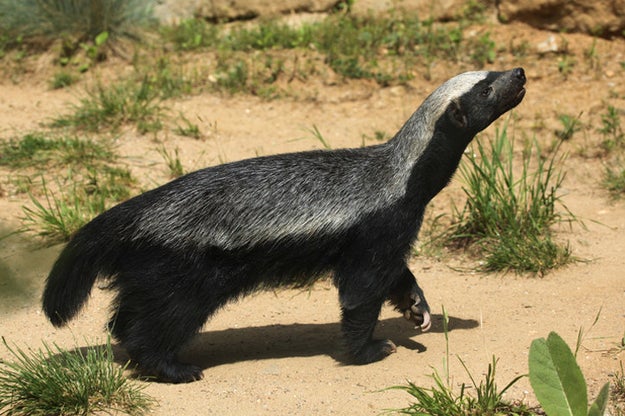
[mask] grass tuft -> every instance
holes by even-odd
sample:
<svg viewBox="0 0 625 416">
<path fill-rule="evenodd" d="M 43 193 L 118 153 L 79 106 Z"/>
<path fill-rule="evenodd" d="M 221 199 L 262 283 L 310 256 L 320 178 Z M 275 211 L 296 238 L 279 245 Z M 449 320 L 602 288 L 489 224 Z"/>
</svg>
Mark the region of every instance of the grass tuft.
<svg viewBox="0 0 625 416">
<path fill-rule="evenodd" d="M 185 171 L 183 167 L 182 162 L 179 157 L 179 149 L 176 147 L 173 152 L 168 151 L 166 147 L 162 145 L 158 150 L 165 162 L 168 168 L 169 174 L 171 178 L 176 178 L 181 176 L 185 174 Z"/>
<path fill-rule="evenodd" d="M 625 167 L 621 161 L 618 161 L 606 166 L 603 181 L 604 186 L 610 193 L 614 198 L 622 198 L 625 194 Z"/>
<path fill-rule="evenodd" d="M 622 361 L 620 363 L 620 370 L 611 375 L 611 399 L 613 406 L 621 413 L 616 413 L 620 415 L 622 414 L 625 415 L 625 372 Z M 624 346 L 622 344 L 621 348 Z"/>
<path fill-rule="evenodd" d="M 606 113 L 601 115 L 602 127 L 597 130 L 604 138 L 602 146 L 606 153 L 625 148 L 625 133 L 622 128 L 621 121 L 620 111 L 613 106 L 609 105 Z"/>
<path fill-rule="evenodd" d="M 44 238 L 47 244 L 66 241 L 83 225 L 114 203 L 127 199 L 130 195 L 134 180 L 128 170 L 116 165 L 116 157 L 108 141 L 97 142 L 89 139 L 63 136 L 57 137 L 38 132 L 28 134 L 19 139 L 14 138 L 0 144 L 0 166 L 7 166 L 13 169 L 35 170 L 40 173 L 30 176 L 19 176 L 15 185 L 20 191 L 30 193 L 31 204 L 23 207 L 23 224 L 22 231 L 32 232 Z M 54 171 L 57 179 L 50 186 L 43 176 Z"/>
<path fill-rule="evenodd" d="M 44 165 L 65 165 L 69 164 L 82 165 L 92 165 L 95 161 L 108 162 L 114 160 L 114 155 L 106 145 L 87 139 L 69 136 L 49 137 L 41 132 L 29 133 L 18 139 L 13 138 L 6 142 L 0 143 L 0 166 L 7 166 L 11 168 L 22 168 L 31 166 L 40 167 Z"/>
<path fill-rule="evenodd" d="M 52 127 L 70 127 L 91 132 L 110 131 L 116 131 L 126 123 L 135 123 L 138 129 L 142 133 L 161 130 L 162 126 L 160 118 L 162 114 L 159 94 L 148 78 L 144 77 L 141 82 L 122 81 L 106 87 L 102 83 L 98 83 L 87 91 L 87 97 L 81 99 L 80 104 L 74 107 L 74 112 L 58 118 L 52 122 Z"/>
<path fill-rule="evenodd" d="M 60 89 L 68 87 L 75 83 L 77 81 L 77 77 L 66 71 L 63 70 L 56 72 L 53 76 L 52 80 L 50 81 L 50 85 L 52 89 Z"/>
<path fill-rule="evenodd" d="M 560 139 L 564 141 L 571 140 L 574 134 L 582 129 L 582 123 L 580 119 L 582 114 L 581 111 L 577 117 L 566 114 L 559 114 L 558 119 L 562 125 L 562 129 L 555 130 L 555 135 Z"/>
<path fill-rule="evenodd" d="M 53 244 L 67 241 L 85 224 L 109 207 L 111 203 L 122 201 L 130 196 L 130 188 L 134 181 L 127 170 L 102 166 L 101 170 L 89 169 L 88 174 L 83 178 L 74 178 L 71 169 L 67 181 L 71 184 L 69 188 L 58 183 L 59 191 L 55 192 L 48 186 L 43 178 L 41 189 L 44 198 L 38 198 L 31 193 L 30 197 L 32 206 L 23 206 L 23 231 L 32 232 L 44 238 L 47 244 Z"/>
<path fill-rule="evenodd" d="M 505 392 L 523 376 L 516 377 L 507 386 L 500 390 L 498 389 L 495 378 L 497 360 L 493 357 L 492 363 L 488 367 L 484 380 L 480 380 L 478 384 L 462 360 L 461 362 L 471 381 L 471 386 L 462 383 L 459 392 L 455 392 L 444 382 L 436 370 L 432 375 L 434 386 L 430 388 L 420 387 L 411 382 L 404 386 L 396 386 L 391 388 L 402 390 L 412 396 L 415 401 L 409 407 L 393 410 L 400 414 L 419 416 L 456 416 L 477 415 L 486 416 L 490 415 L 531 416 L 538 414 L 526 405 L 507 402 L 504 398 Z M 475 392 L 469 395 L 470 390 Z"/>
<path fill-rule="evenodd" d="M 497 130 L 496 137 L 486 148 L 479 139 L 474 147 L 476 154 L 470 153 L 466 164 L 461 164 L 460 173 L 465 183 L 463 190 L 467 197 L 464 207 L 454 212 L 451 227 L 442 234 L 444 245 L 459 247 L 476 247 L 483 258 L 481 269 L 485 271 L 512 271 L 542 274 L 573 261 L 568 245 L 562 245 L 554 241 L 551 230 L 554 225 L 564 222 L 573 223 L 576 219 L 563 203 L 559 192 L 565 175 L 557 168 L 564 158 L 557 156 L 557 149 L 548 157 L 543 156 L 535 142 L 523 154 L 520 167 L 515 165 L 513 143 L 509 140 L 506 126 L 501 130 Z M 558 206 L 564 208 L 562 212 L 557 211 Z"/>
<path fill-rule="evenodd" d="M 115 364 L 110 339 L 105 345 L 97 347 L 89 347 L 84 350 L 66 351 L 55 345 L 51 347 L 44 343 L 43 349 L 24 351 L 18 348 L 10 348 L 3 337 L 4 344 L 14 358 L 12 362 L 5 361 L 0 364 L 0 413 L 18 416 L 77 415 L 84 415 L 102 412 L 107 414 L 121 412 L 131 415 L 145 414 L 156 402 L 143 392 L 143 387 L 123 376 L 126 366 L 120 367 Z"/>
<path fill-rule="evenodd" d="M 202 134 L 198 125 L 192 122 L 182 114 L 180 115 L 181 123 L 182 124 L 178 124 L 175 130 L 176 133 L 182 136 L 188 137 L 196 139 L 202 139 Z"/>
<path fill-rule="evenodd" d="M 497 360 L 493 355 L 492 361 L 489 365 L 484 379 L 477 382 L 463 361 L 457 357 L 471 380 L 471 385 L 462 383 L 458 394 L 450 387 L 449 358 L 448 316 L 444 306 L 442 310 L 443 318 L 443 332 L 445 336 L 446 351 L 444 361 L 445 381 L 436 370 L 431 376 L 434 382 L 434 386 L 430 388 L 421 387 L 411 382 L 406 385 L 390 387 L 390 389 L 403 390 L 413 397 L 416 401 L 406 408 L 392 410 L 389 412 L 417 416 L 465 416 L 469 415 L 492 416 L 498 415 L 521 416 L 532 416 L 538 414 L 523 404 L 510 403 L 504 399 L 505 392 L 524 376 L 522 375 L 515 378 L 500 391 L 495 380 Z M 469 394 L 469 390 L 476 391 L 473 395 Z"/>
<path fill-rule="evenodd" d="M 32 38 L 37 37 L 46 37 L 53 40 L 71 37 L 77 39 L 77 43 L 95 39 L 99 35 L 105 32 L 114 37 L 120 38 L 124 37 L 137 38 L 137 28 L 150 24 L 153 20 L 152 14 L 153 0 L 94 0 L 90 1 L 78 0 L 0 0 L 0 14 L 2 18 L 0 25 L 0 32 L 5 33 L 12 37 Z"/>
</svg>

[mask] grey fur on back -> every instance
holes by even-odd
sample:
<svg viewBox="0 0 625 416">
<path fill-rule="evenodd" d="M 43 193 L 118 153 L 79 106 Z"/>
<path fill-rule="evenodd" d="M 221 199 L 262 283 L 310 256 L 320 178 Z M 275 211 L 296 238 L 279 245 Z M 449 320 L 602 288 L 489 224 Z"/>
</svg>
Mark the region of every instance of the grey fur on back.
<svg viewBox="0 0 625 416">
<path fill-rule="evenodd" d="M 429 96 L 392 140 L 384 144 L 365 148 L 310 152 L 262 157 L 214 167 L 209 171 L 199 171 L 179 179 L 171 196 L 167 185 L 154 191 L 155 203 L 142 211 L 132 225 L 131 239 L 136 240 L 148 239 L 172 247 L 194 246 L 199 247 L 213 246 L 228 250 L 251 246 L 282 238 L 306 238 L 311 235 L 340 232 L 367 215 L 389 206 L 403 197 L 412 168 L 428 145 L 433 133 L 434 125 L 449 103 L 465 93 L 487 75 L 486 71 L 464 73 L 449 80 Z M 157 228 L 151 226 L 155 221 L 167 225 Z M 178 192 L 181 186 L 185 193 Z"/>
</svg>

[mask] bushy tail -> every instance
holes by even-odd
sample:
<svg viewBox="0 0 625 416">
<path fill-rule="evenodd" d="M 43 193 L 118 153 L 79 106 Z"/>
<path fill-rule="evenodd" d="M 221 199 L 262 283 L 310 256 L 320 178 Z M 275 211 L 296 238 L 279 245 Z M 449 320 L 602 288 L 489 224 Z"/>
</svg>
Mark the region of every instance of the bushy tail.
<svg viewBox="0 0 625 416">
<path fill-rule="evenodd" d="M 111 274 L 111 268 L 114 263 L 119 252 L 118 242 L 111 238 L 110 230 L 101 230 L 96 219 L 81 229 L 66 246 L 55 263 L 47 279 L 43 297 L 43 310 L 54 326 L 61 326 L 65 324 L 79 311 L 86 301 L 98 275 L 106 275 Z"/>
</svg>

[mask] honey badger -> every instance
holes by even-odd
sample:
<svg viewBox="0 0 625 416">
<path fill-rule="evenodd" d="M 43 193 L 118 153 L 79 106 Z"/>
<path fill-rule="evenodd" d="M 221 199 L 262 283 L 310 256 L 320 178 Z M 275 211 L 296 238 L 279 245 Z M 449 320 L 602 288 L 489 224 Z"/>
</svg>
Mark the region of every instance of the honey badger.
<svg viewBox="0 0 625 416">
<path fill-rule="evenodd" d="M 279 287 L 303 287 L 330 273 L 337 288 L 342 312 L 341 325 L 345 343 L 353 363 L 363 364 L 381 360 L 396 349 L 391 341 L 372 338 L 382 305 L 388 300 L 403 315 L 427 331 L 431 321 L 428 302 L 406 263 L 411 246 L 417 237 L 427 203 L 445 187 L 456 170 L 462 154 L 475 135 L 524 99 L 526 78 L 522 67 L 503 72 L 466 72 L 451 78 L 432 93 L 389 142 L 361 148 L 300 152 L 247 159 L 199 170 L 128 200 L 104 212 L 80 229 L 60 254 L 48 276 L 43 297 L 43 309 L 54 326 L 62 326 L 76 314 L 88 298 L 96 278 L 107 279 L 116 294 L 109 328 L 142 372 L 167 382 L 188 382 L 202 378 L 202 368 L 178 361 L 177 353 L 219 308 L 254 291 Z"/>
</svg>

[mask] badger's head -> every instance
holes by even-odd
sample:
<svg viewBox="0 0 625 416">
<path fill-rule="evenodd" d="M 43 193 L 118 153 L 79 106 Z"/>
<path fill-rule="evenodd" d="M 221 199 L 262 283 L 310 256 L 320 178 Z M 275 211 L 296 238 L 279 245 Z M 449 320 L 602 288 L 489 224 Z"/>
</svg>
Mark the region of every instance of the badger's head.
<svg viewBox="0 0 625 416">
<path fill-rule="evenodd" d="M 390 165 L 395 167 L 395 181 L 398 192 L 414 186 L 428 200 L 441 190 L 449 180 L 456 169 L 466 147 L 478 132 L 482 131 L 504 113 L 518 105 L 524 97 L 526 78 L 522 67 L 503 72 L 482 71 L 476 72 L 466 72 L 451 78 L 431 93 L 390 142 L 395 160 Z"/>
<path fill-rule="evenodd" d="M 516 68 L 505 72 L 492 72 L 484 71 L 463 73 L 449 80 L 436 90 L 426 101 L 433 106 L 441 106 L 442 113 L 438 119 L 438 128 L 455 130 L 467 134 L 471 137 L 483 130 L 504 113 L 518 105 L 524 97 L 526 77 L 523 68 Z"/>
<path fill-rule="evenodd" d="M 485 71 L 466 72 L 451 78 L 431 93 L 400 130 L 392 141 L 398 149 L 397 154 L 401 160 L 416 160 L 430 147 L 438 148 L 445 152 L 452 151 L 459 156 L 477 133 L 485 129 L 500 116 L 520 103 L 524 97 L 526 77 L 523 68 L 516 68 L 505 72 Z"/>
</svg>

